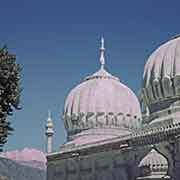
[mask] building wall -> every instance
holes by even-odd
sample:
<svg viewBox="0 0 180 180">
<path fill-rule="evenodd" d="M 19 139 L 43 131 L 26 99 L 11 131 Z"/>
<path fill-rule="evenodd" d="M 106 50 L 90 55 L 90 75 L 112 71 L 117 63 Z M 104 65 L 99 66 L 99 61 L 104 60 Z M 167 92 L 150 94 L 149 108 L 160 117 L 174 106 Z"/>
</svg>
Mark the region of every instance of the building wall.
<svg viewBox="0 0 180 180">
<path fill-rule="evenodd" d="M 135 180 L 139 175 L 139 170 L 138 165 L 143 158 L 148 154 L 152 147 L 151 145 L 147 146 L 143 146 L 136 148 L 120 150 L 114 150 L 110 152 L 98 152 L 94 154 L 90 154 L 85 156 L 78 156 L 65 159 L 60 155 L 55 158 L 48 159 L 47 168 L 47 180 Z M 180 180 L 180 141 L 178 140 L 173 143 L 169 141 L 160 143 L 155 145 L 156 149 L 168 159 L 169 165 L 168 175 L 174 180 Z"/>
<path fill-rule="evenodd" d="M 131 167 L 129 161 L 134 160 L 134 153 L 131 153 L 127 151 L 123 152 L 117 151 L 112 151 L 110 152 L 103 152 L 90 155 L 81 157 L 76 157 L 67 159 L 63 159 L 59 160 L 57 158 L 48 162 L 47 175 L 47 179 L 50 180 L 129 180 L 134 179 L 133 174 L 133 166 L 134 166 L 133 162 Z"/>
</svg>

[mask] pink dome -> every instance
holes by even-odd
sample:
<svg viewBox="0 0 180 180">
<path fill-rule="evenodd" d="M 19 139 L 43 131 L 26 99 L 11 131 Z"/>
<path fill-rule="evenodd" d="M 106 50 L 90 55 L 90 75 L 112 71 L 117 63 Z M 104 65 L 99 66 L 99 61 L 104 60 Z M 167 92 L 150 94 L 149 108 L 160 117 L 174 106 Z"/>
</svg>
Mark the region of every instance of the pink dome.
<svg viewBox="0 0 180 180">
<path fill-rule="evenodd" d="M 148 59 L 144 69 L 143 80 L 143 82 L 141 90 L 141 97 L 142 101 L 145 106 L 149 107 L 151 112 L 157 111 L 161 104 L 162 107 L 161 110 L 166 103 L 167 105 L 166 109 L 170 104 L 178 99 L 179 99 L 180 95 L 180 36 L 179 35 L 175 37 L 164 43 L 157 48 Z"/>
<path fill-rule="evenodd" d="M 123 128 L 127 129 L 131 129 L 139 127 L 140 122 L 141 118 L 141 112 L 139 103 L 137 98 L 133 92 L 126 86 L 120 82 L 118 78 L 113 76 L 107 72 L 104 68 L 102 68 L 92 75 L 85 78 L 85 80 L 73 89 L 72 89 L 67 98 L 65 103 L 64 114 L 64 119 L 66 128 L 69 134 L 75 134 L 83 130 L 94 128 L 117 128 L 121 129 Z"/>
</svg>

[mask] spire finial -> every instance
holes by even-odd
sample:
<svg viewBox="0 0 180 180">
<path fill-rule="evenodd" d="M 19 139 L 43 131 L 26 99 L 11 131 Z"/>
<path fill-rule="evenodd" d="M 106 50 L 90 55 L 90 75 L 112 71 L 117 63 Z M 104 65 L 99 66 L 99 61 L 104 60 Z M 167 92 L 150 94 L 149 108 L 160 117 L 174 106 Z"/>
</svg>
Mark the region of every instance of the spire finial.
<svg viewBox="0 0 180 180">
<path fill-rule="evenodd" d="M 104 45 L 104 39 L 105 38 L 101 37 L 101 41 L 100 54 L 100 58 L 101 68 L 104 68 L 105 62 L 104 54 L 105 50 Z"/>
<path fill-rule="evenodd" d="M 48 110 L 48 119 L 51 119 L 51 112 L 52 111 Z"/>
<path fill-rule="evenodd" d="M 47 123 L 51 122 L 50 123 L 53 121 L 52 120 L 51 112 L 52 111 L 48 110 L 48 114 Z"/>
</svg>

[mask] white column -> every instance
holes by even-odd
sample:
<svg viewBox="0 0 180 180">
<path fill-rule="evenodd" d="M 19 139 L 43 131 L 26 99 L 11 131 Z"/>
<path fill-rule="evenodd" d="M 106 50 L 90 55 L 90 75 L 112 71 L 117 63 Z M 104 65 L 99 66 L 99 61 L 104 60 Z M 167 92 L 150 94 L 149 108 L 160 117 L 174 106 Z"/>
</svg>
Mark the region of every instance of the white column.
<svg viewBox="0 0 180 180">
<path fill-rule="evenodd" d="M 48 136 L 47 139 L 47 153 L 51 153 L 52 151 L 52 136 Z"/>
</svg>

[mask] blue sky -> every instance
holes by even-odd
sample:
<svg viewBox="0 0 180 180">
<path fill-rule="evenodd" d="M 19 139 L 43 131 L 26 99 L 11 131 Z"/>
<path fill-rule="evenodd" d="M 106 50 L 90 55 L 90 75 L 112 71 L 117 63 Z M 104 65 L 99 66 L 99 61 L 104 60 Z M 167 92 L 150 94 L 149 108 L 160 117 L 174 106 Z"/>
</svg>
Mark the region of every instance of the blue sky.
<svg viewBox="0 0 180 180">
<path fill-rule="evenodd" d="M 160 44 L 171 37 L 180 32 L 180 25 L 179 21 L 180 13 L 179 9 L 180 1 L 151 0 L 147 1 L 143 0 L 133 1 L 127 0 L 111 1 L 93 0 L 89 1 L 81 0 L 72 1 L 54 0 L 49 1 L 43 0 L 21 0 L 13 1 L 7 0 L 1 2 L 0 9 L 0 45 L 7 44 L 11 52 L 16 53 L 18 62 L 22 65 L 23 69 L 22 74 L 22 83 L 23 91 L 21 99 L 21 105 L 24 109 L 15 112 L 11 119 L 12 124 L 15 129 L 14 134 L 8 138 L 8 142 L 5 146 L 5 150 L 17 149 L 21 149 L 25 147 L 31 147 L 45 150 L 45 144 L 44 127 L 46 122 L 48 109 L 52 110 L 52 115 L 55 126 L 54 149 L 57 149 L 65 140 L 65 132 L 61 118 L 65 98 L 71 88 L 78 84 L 83 77 L 96 71 L 99 67 L 98 52 L 100 37 L 104 35 L 106 48 L 106 68 L 113 74 L 117 76 L 137 94 L 141 84 L 144 64 L 152 51 Z"/>
</svg>

